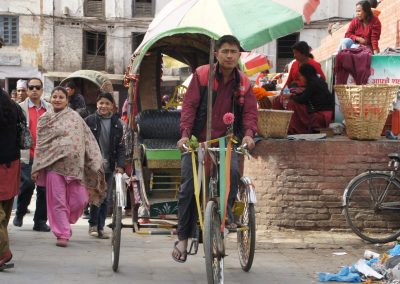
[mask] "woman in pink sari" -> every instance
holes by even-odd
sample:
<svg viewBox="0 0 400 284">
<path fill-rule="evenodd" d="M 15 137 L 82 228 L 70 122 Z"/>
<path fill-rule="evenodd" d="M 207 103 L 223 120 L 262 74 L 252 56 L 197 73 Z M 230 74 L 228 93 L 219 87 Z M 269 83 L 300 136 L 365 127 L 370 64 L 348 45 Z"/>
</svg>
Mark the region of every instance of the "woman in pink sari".
<svg viewBox="0 0 400 284">
<path fill-rule="evenodd" d="M 57 238 L 56 246 L 66 247 L 71 236 L 72 232 L 70 224 L 74 224 L 80 217 L 89 199 L 93 204 L 100 204 L 105 196 L 105 185 L 103 165 L 103 161 L 99 147 L 93 135 L 80 115 L 68 107 L 67 91 L 62 87 L 56 87 L 51 94 L 50 102 L 54 108 L 54 113 L 46 113 L 40 118 L 37 129 L 37 142 L 31 178 L 39 184 L 46 186 L 47 207 L 49 223 L 52 231 Z"/>
</svg>

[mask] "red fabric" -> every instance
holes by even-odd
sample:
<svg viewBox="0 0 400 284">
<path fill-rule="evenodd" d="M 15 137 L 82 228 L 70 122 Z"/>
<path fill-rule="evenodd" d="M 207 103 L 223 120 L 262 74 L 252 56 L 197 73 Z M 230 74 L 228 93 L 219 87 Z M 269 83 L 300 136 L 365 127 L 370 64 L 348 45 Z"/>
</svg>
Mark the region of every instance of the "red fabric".
<svg viewBox="0 0 400 284">
<path fill-rule="evenodd" d="M 19 190 L 20 174 L 20 161 L 19 159 L 11 162 L 11 163 L 8 168 L 6 164 L 0 164 L 0 199 L 1 201 L 10 199 L 17 195 Z"/>
<path fill-rule="evenodd" d="M 371 67 L 372 53 L 370 49 L 364 46 L 361 46 L 357 48 L 344 49 L 339 52 L 336 57 L 335 64 L 335 68 L 336 84 L 340 85 L 343 84 L 347 84 L 349 74 L 352 75 L 357 85 L 367 84 L 369 77 L 371 73 Z"/>
<path fill-rule="evenodd" d="M 30 150 L 30 157 L 33 158 L 34 156 L 34 150 L 36 146 L 37 130 L 37 126 L 39 118 L 46 112 L 46 109 L 42 107 L 39 109 L 38 109 L 34 106 L 29 108 L 29 129 L 31 133 L 33 140 L 33 144 Z"/>
<path fill-rule="evenodd" d="M 233 94 L 233 89 L 235 81 L 233 75 L 229 79 L 225 84 L 222 80 L 218 81 L 217 96 L 212 111 L 212 129 L 211 138 L 217 138 L 226 135 L 227 128 L 222 119 L 224 114 L 228 112 L 232 112 L 232 107 L 231 103 Z M 192 128 L 200 101 L 200 90 L 201 86 L 198 73 L 195 72 L 192 79 L 185 96 L 182 108 L 180 126 L 182 136 L 190 137 Z M 257 101 L 250 87 L 244 96 L 243 113 L 243 126 L 245 130 L 245 135 L 252 136 L 257 132 Z M 200 142 L 205 141 L 206 135 L 206 127 L 205 125 L 198 138 Z"/>
<path fill-rule="evenodd" d="M 372 47 L 372 50 L 379 50 L 378 42 L 380 38 L 381 32 L 381 23 L 377 16 L 373 16 L 369 22 L 364 25 L 358 18 L 354 18 L 351 22 L 348 29 L 345 34 L 345 38 L 351 38 L 355 43 L 357 37 L 361 37 L 366 40 L 365 46 Z"/>
<path fill-rule="evenodd" d="M 286 85 L 290 87 L 293 83 L 296 83 L 298 87 L 299 86 L 304 86 L 304 85 L 300 80 L 299 66 L 300 67 L 299 61 L 295 60 L 292 65 L 290 69 Z M 322 70 L 320 63 L 319 63 L 313 59 L 310 58 L 306 63 L 312 65 L 316 70 L 322 79 L 326 80 L 326 78 Z"/>
<path fill-rule="evenodd" d="M 288 134 L 303 134 L 312 133 L 312 130 L 318 128 L 325 128 L 329 127 L 329 124 L 332 120 L 333 115 L 333 111 L 323 111 L 311 113 L 307 113 L 307 106 L 305 105 L 296 103 L 290 100 L 287 109 L 295 111 L 292 115 L 288 130 Z"/>
<path fill-rule="evenodd" d="M 308 113 L 307 109 L 307 105 L 297 103 L 292 100 L 289 100 L 287 106 L 287 110 L 293 110 L 294 112 L 291 119 L 288 130 L 288 134 L 303 134 L 312 133 L 313 130 L 317 128 L 327 128 L 332 121 L 333 117 L 333 111 L 320 111 L 312 113 Z M 284 109 L 281 101 L 279 96 L 273 102 L 273 109 L 282 110 Z"/>
</svg>

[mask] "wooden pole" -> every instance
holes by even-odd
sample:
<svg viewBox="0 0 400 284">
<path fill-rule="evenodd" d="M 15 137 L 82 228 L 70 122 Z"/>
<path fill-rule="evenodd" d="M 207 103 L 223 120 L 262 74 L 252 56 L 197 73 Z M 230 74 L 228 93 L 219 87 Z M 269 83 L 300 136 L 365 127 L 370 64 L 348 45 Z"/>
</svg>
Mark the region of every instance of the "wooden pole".
<svg viewBox="0 0 400 284">
<path fill-rule="evenodd" d="M 212 99 L 214 74 L 213 71 L 214 57 L 214 53 L 215 41 L 211 37 L 210 42 L 209 65 L 210 65 L 209 72 L 208 84 L 207 101 L 207 114 L 206 135 L 206 139 L 207 141 L 211 140 L 212 124 Z"/>
</svg>

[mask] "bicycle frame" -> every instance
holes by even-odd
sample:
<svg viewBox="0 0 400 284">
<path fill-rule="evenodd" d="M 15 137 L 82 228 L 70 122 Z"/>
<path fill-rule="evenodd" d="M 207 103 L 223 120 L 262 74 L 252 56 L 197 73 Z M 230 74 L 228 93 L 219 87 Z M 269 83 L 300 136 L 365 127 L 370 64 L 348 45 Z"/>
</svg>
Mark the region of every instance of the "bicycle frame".
<svg viewBox="0 0 400 284">
<path fill-rule="evenodd" d="M 209 189 L 207 190 L 203 190 L 202 201 L 204 207 L 208 200 L 213 199 L 219 203 L 221 220 L 225 220 L 227 203 L 230 187 L 230 159 L 232 148 L 232 143 L 233 139 L 232 136 L 226 136 L 218 139 L 215 139 L 201 143 L 197 147 L 189 146 L 188 151 L 192 153 L 192 163 L 196 202 L 200 224 L 200 228 L 204 229 L 203 214 L 204 216 L 204 208 L 201 208 L 200 201 L 200 192 L 201 184 L 203 189 Z M 205 171 L 205 153 L 208 153 L 214 167 L 218 169 L 216 173 L 217 177 L 216 178 L 219 184 L 219 188 L 217 195 L 214 188 L 217 184 L 213 183 L 213 176 L 212 174 L 208 184 L 206 184 Z M 208 147 L 209 145 L 218 142 L 220 147 Z M 256 201 L 254 189 L 251 195 L 251 200 Z M 198 164 L 195 163 L 195 152 L 198 152 Z M 221 231 L 223 231 L 225 227 L 225 222 L 221 222 Z M 250 179 L 247 177 L 247 183 L 251 183 Z M 225 139 L 229 139 L 226 146 Z M 221 171 L 225 171 L 225 174 L 221 174 Z"/>
</svg>

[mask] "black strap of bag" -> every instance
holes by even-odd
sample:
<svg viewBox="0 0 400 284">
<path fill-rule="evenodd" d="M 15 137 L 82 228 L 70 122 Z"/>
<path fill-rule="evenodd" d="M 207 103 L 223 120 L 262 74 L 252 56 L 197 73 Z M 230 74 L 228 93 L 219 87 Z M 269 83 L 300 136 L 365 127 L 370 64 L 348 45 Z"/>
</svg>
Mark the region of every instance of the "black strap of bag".
<svg viewBox="0 0 400 284">
<path fill-rule="evenodd" d="M 28 127 L 27 124 L 26 118 L 21 107 L 17 104 L 15 102 L 15 104 L 17 111 L 17 131 L 18 131 L 17 135 L 18 141 L 18 145 L 21 150 L 26 150 L 31 148 L 33 144 L 33 139 Z"/>
</svg>

